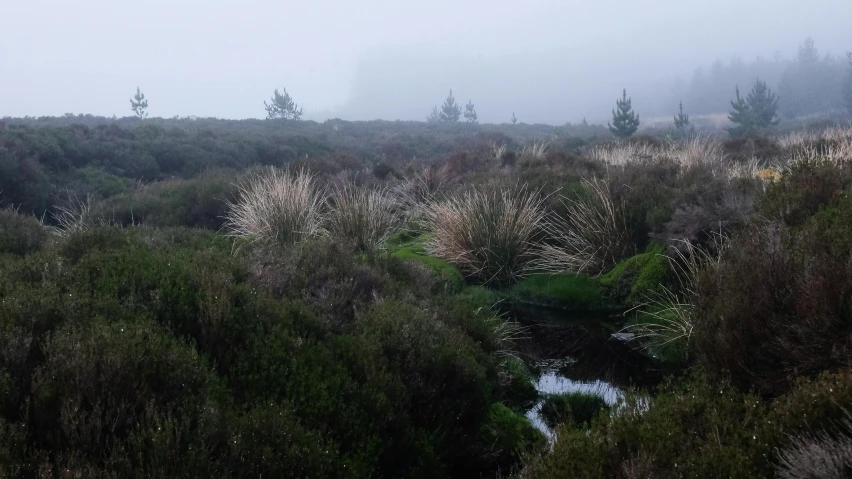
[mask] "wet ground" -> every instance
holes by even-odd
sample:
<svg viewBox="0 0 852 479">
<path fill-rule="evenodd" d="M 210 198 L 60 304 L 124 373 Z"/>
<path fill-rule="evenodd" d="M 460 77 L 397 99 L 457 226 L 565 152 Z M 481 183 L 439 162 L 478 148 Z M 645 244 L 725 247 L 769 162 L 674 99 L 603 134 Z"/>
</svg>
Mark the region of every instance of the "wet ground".
<svg viewBox="0 0 852 479">
<path fill-rule="evenodd" d="M 524 337 L 516 343 L 519 355 L 529 366 L 537 378 L 536 388 L 542 395 L 583 391 L 600 396 L 610 405 L 616 404 L 625 389 L 632 387 L 651 390 L 661 381 L 666 372 L 640 351 L 636 344 L 630 344 L 629 335 L 619 334 L 624 318 L 619 315 L 593 315 L 528 306 L 508 305 L 503 309 L 507 317 L 520 323 L 524 328 Z M 541 401 L 526 413 L 532 423 L 550 438 L 552 433 L 540 416 Z"/>
</svg>

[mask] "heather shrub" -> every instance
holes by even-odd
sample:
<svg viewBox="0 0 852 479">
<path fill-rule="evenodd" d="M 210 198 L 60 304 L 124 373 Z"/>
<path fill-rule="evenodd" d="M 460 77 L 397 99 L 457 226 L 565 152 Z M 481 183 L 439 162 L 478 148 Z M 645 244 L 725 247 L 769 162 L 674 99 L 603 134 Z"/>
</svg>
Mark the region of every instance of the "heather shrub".
<svg viewBox="0 0 852 479">
<path fill-rule="evenodd" d="M 187 180 L 168 180 L 144 185 L 131 191 L 107 198 L 92 205 L 92 214 L 111 223 L 124 226 L 133 225 L 142 225 L 162 227 L 184 226 L 219 230 L 223 226 L 228 209 L 229 201 L 233 200 L 238 191 L 238 186 L 234 184 L 234 173 L 225 171 L 204 172 L 197 177 Z"/>
<path fill-rule="evenodd" d="M 736 386 L 745 389 L 756 387 L 764 393 L 777 394 L 788 390 L 794 378 L 848 366 L 848 354 L 852 339 L 849 319 L 852 315 L 847 297 L 852 280 L 852 246 L 848 234 L 851 227 L 847 215 L 824 215 L 815 216 L 806 230 L 799 232 L 777 223 L 755 226 L 735 235 L 716 267 L 698 275 L 694 335 L 698 357 L 712 370 L 726 372 Z"/>
<path fill-rule="evenodd" d="M 624 226 L 630 241 L 640 251 L 645 249 L 651 239 L 653 233 L 660 231 L 663 225 L 671 218 L 676 206 L 679 186 L 685 176 L 680 175 L 695 175 L 697 171 L 704 171 L 702 167 L 686 169 L 673 160 L 666 157 L 654 156 L 648 158 L 628 163 L 620 167 L 610 169 L 608 182 L 609 188 L 608 194 L 614 203 L 620 205 Z"/>
<path fill-rule="evenodd" d="M 477 433 L 486 416 L 493 392 L 489 378 L 495 374 L 495 367 L 479 349 L 472 340 L 446 324 L 435 320 L 430 312 L 394 301 L 386 301 L 360 315 L 357 321 L 357 336 L 378 345 L 389 363 L 389 370 L 395 372 L 406 386 L 407 408 L 412 427 L 431 439 L 433 451 L 448 465 L 449 470 L 467 468 L 467 459 L 478 446 Z M 399 327 L 402 321 L 406 327 Z"/>
<path fill-rule="evenodd" d="M 664 242 L 670 247 L 682 249 L 688 244 L 695 245 L 704 248 L 712 248 L 715 235 L 730 234 L 745 226 L 752 217 L 758 195 L 755 183 L 747 180 L 723 181 L 708 179 L 698 192 L 687 190 L 681 192 L 678 199 L 678 204 L 671 217 L 653 237 Z"/>
<path fill-rule="evenodd" d="M 852 431 L 849 428 L 849 411 L 852 406 L 852 376 L 848 370 L 836 373 L 824 373 L 814 379 L 801 378 L 797 380 L 793 391 L 775 401 L 774 408 L 777 412 L 777 420 L 785 435 L 785 446 L 778 453 L 779 477 L 843 477 L 848 474 L 850 457 L 849 442 Z"/>
<path fill-rule="evenodd" d="M 493 403 L 488 410 L 488 418 L 481 430 L 479 441 L 489 449 L 484 450 L 483 455 L 494 461 L 501 470 L 510 470 L 513 465 L 522 454 L 544 450 L 547 443 L 545 436 L 537 429 L 523 416 L 500 403 Z"/>
<path fill-rule="evenodd" d="M 206 230 L 133 228 L 95 228 L 69 234 L 56 246 L 0 263 L 0 428 L 18 443 L 0 441 L 0 453 L 9 455 L 15 472 L 68 470 L 84 475 L 205 476 L 305 476 L 396 477 L 482 474 L 515 462 L 529 444 L 513 432 L 531 430 L 521 415 L 494 422 L 487 412 L 501 395 L 497 364 L 512 344 L 512 327 L 490 310 L 494 295 L 480 288 L 457 295 L 433 294 L 433 277 L 413 269 L 408 262 L 385 255 L 356 255 L 350 247 L 325 239 L 288 247 L 247 248 L 235 259 L 227 241 Z M 491 428 L 505 448 L 496 451 L 481 431 Z"/>
<path fill-rule="evenodd" d="M 0 208 L 0 254 L 5 253 L 9 253 L 17 255 L 24 255 L 40 249 L 46 242 L 48 238 L 48 233 L 44 226 L 34 217 L 28 217 L 10 208 Z"/>
<path fill-rule="evenodd" d="M 144 444 L 133 444 L 134 434 L 169 418 L 179 421 L 192 418 L 197 427 L 187 429 L 171 446 L 191 453 L 193 445 L 203 452 L 202 445 L 214 431 L 216 416 L 224 392 L 210 365 L 190 346 L 182 344 L 152 322 L 144 320 L 114 322 L 96 321 L 86 326 L 69 325 L 50 335 L 44 345 L 44 361 L 34 372 L 32 386 L 33 401 L 31 412 L 41 447 L 94 460 L 93 465 L 101 465 L 98 460 L 120 451 L 127 455 L 108 462 L 122 461 L 128 469 L 148 465 L 152 451 L 144 449 Z M 181 463 L 174 455 L 168 463 L 180 471 Z"/>
<path fill-rule="evenodd" d="M 477 190 L 453 197 L 433 205 L 428 209 L 426 222 L 432 235 L 426 244 L 426 252 L 445 260 L 457 267 L 467 276 L 487 284 L 504 284 L 513 282 L 524 275 L 535 257 L 535 241 L 544 222 L 544 213 L 541 207 L 542 200 L 537 193 L 522 188 L 511 190 Z"/>
<path fill-rule="evenodd" d="M 826 205 L 836 202 L 852 185 L 852 168 L 847 164 L 837 164 L 821 159 L 796 162 L 781 177 L 780 181 L 771 185 L 767 189 L 766 196 L 760 204 L 759 211 L 767 217 L 780 220 L 791 226 L 798 226 Z"/>
</svg>

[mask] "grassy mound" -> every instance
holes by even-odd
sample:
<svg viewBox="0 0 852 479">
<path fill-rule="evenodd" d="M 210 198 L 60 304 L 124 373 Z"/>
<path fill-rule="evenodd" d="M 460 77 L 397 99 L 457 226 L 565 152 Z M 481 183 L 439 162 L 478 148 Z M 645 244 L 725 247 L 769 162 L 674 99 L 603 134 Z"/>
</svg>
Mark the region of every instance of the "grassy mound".
<svg viewBox="0 0 852 479">
<path fill-rule="evenodd" d="M 600 278 L 602 293 L 610 303 L 631 307 L 641 304 L 651 295 L 665 284 L 669 274 L 669 266 L 668 259 L 664 254 L 663 246 L 657 243 L 652 243 L 645 252 L 626 259 L 618 263 L 615 267 Z"/>
<path fill-rule="evenodd" d="M 602 291 L 598 280 L 585 275 L 573 274 L 559 274 L 555 275 L 543 274 L 536 274 L 523 279 L 506 291 L 507 300 L 524 304 L 562 309 L 568 311 L 596 311 L 608 309 L 603 300 Z"/>
<path fill-rule="evenodd" d="M 403 232 L 392 236 L 388 239 L 387 244 L 388 249 L 393 257 L 408 260 L 412 260 L 424 265 L 440 277 L 444 279 L 449 287 L 456 290 L 462 288 L 465 282 L 461 272 L 455 267 L 449 263 L 441 259 L 429 256 L 427 254 L 424 246 L 427 239 L 425 235 L 417 236 L 407 232 Z"/>
<path fill-rule="evenodd" d="M 547 396 L 542 405 L 541 412 L 542 417 L 547 425 L 552 428 L 564 423 L 571 423 L 578 427 L 590 424 L 595 417 L 602 411 L 610 409 L 607 404 L 601 396 L 582 392 L 570 392 L 559 394 L 552 394 Z"/>
</svg>

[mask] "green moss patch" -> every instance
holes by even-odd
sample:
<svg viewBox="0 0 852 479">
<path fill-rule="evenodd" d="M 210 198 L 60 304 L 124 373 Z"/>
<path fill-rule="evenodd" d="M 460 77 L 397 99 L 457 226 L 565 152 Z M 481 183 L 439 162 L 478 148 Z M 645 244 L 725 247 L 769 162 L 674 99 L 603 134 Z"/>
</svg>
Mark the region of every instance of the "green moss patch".
<svg viewBox="0 0 852 479">
<path fill-rule="evenodd" d="M 426 235 L 416 236 L 407 232 L 402 232 L 390 237 L 387 242 L 388 249 L 393 257 L 404 259 L 417 261 L 425 265 L 438 275 L 446 279 L 447 283 L 454 288 L 461 288 L 464 284 L 464 279 L 460 271 L 449 263 L 441 259 L 427 256 L 424 245 L 427 238 Z"/>
<path fill-rule="evenodd" d="M 514 302 L 539 306 L 543 306 L 575 311 L 593 311 L 606 309 L 603 299 L 599 282 L 595 279 L 585 275 L 571 274 L 560 274 L 556 275 L 536 274 L 522 280 L 507 290 L 507 299 Z"/>
<path fill-rule="evenodd" d="M 632 307 L 643 303 L 650 294 L 658 290 L 666 283 L 670 271 L 668 259 L 664 254 L 663 246 L 653 242 L 645 252 L 626 259 L 618 264 L 610 271 L 599 278 L 604 298 L 611 303 Z"/>
</svg>

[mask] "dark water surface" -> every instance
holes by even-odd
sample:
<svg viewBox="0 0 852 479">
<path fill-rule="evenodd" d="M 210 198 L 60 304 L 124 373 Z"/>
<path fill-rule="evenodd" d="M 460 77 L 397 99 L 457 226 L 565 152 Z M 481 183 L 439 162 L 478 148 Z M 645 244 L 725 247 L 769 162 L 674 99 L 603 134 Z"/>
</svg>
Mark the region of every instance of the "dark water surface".
<svg viewBox="0 0 852 479">
<path fill-rule="evenodd" d="M 631 344 L 627 335 L 618 334 L 624 319 L 620 315 L 588 314 L 515 304 L 502 307 L 508 319 L 516 321 L 524 327 L 524 337 L 515 343 L 520 356 L 530 367 L 537 376 L 536 387 L 541 395 L 571 392 L 585 392 L 601 396 L 609 405 L 615 405 L 627 388 L 653 389 L 662 379 L 665 374 L 652 360 L 640 352 L 635 344 Z M 543 421 L 540 415 L 542 400 L 526 413 L 532 423 L 548 436 L 553 437 L 550 429 Z"/>
</svg>

